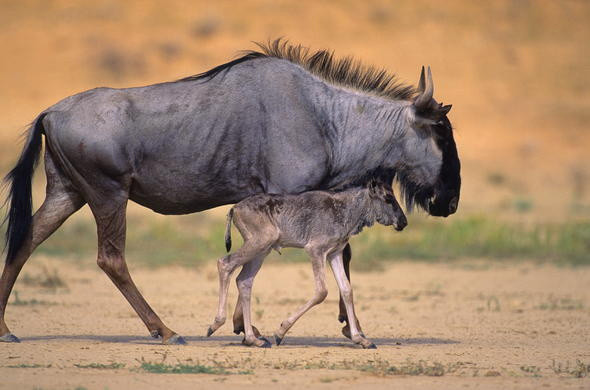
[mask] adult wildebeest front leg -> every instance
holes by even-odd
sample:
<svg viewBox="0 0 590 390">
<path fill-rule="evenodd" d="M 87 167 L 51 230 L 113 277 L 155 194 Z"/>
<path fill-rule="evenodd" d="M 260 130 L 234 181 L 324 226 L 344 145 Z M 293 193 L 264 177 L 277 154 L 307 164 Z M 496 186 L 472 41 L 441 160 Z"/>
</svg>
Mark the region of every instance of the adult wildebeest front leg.
<svg viewBox="0 0 590 390">
<path fill-rule="evenodd" d="M 42 205 L 34 215 L 31 230 L 28 237 L 14 259 L 6 263 L 0 280 L 0 341 L 11 342 L 19 342 L 18 338 L 11 333 L 5 322 L 4 317 L 8 299 L 19 273 L 35 248 L 45 240 L 71 215 L 84 205 L 84 201 L 78 192 L 72 189 L 69 180 L 62 175 L 60 171 L 56 168 L 49 152 L 45 154 L 45 167 L 47 179 L 46 197 Z"/>
<path fill-rule="evenodd" d="M 98 205 L 94 204 L 90 205 L 96 219 L 98 236 L 98 255 L 97 262 L 99 266 L 109 277 L 131 305 L 144 323 L 154 338 L 161 337 L 163 344 L 186 344 L 185 340 L 166 326 L 149 305 L 138 290 L 129 273 L 124 256 L 126 228 L 126 215 L 127 193 L 121 190 L 120 192 L 102 197 L 104 204 Z"/>
<path fill-rule="evenodd" d="M 314 306 L 324 301 L 328 293 L 325 281 L 326 250 L 321 250 L 310 245 L 311 246 L 305 248 L 312 261 L 312 265 L 315 283 L 315 293 L 313 297 L 293 314 L 291 316 L 281 323 L 280 327 L 275 334 L 275 340 L 277 345 L 279 346 L 287 332 L 301 316 Z"/>
<path fill-rule="evenodd" d="M 357 318 L 354 310 L 353 295 L 352 289 L 344 269 L 342 252 L 335 253 L 328 258 L 338 286 L 340 291 L 340 295 L 343 299 L 347 314 L 348 320 L 349 320 L 347 324 L 350 328 L 350 337 L 353 342 L 360 345 L 364 348 L 372 349 L 376 348 L 375 344 L 366 339 L 361 333 L 359 328 L 357 326 Z"/>
<path fill-rule="evenodd" d="M 348 317 L 346 311 L 346 307 L 344 303 L 343 299 L 341 295 L 339 295 L 339 312 L 338 321 L 342 323 L 346 321 L 346 325 L 342 329 L 342 334 L 346 337 L 350 339 L 351 337 L 349 322 Z M 350 244 L 349 242 L 345 247 L 342 252 L 343 262 L 343 268 L 349 283 L 351 283 L 350 272 L 350 265 L 352 254 Z M 364 338 L 364 334 L 362 330 L 359 322 L 357 317 L 356 322 L 357 327 L 360 333 Z"/>
</svg>

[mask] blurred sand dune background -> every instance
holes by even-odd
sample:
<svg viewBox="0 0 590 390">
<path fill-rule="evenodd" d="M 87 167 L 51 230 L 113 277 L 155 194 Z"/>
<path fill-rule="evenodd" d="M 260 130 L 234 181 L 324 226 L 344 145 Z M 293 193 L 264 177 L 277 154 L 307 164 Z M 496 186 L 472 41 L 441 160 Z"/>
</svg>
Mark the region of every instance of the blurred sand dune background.
<svg viewBox="0 0 590 390">
<path fill-rule="evenodd" d="M 590 217 L 590 51 L 590 2 L 584 1 L 415 1 L 214 1 L 107 1 L 24 0 L 0 2 L 0 172 L 4 175 L 15 162 L 21 147 L 17 136 L 40 111 L 64 97 L 97 86 L 127 87 L 166 81 L 197 73 L 233 58 L 239 50 L 256 48 L 252 42 L 282 37 L 315 49 L 330 48 L 340 55 L 352 55 L 369 64 L 378 65 L 398 74 L 402 81 L 416 83 L 422 64 L 432 65 L 437 99 L 453 104 L 450 118 L 455 126 L 460 155 L 462 159 L 464 184 L 459 215 L 484 214 L 507 218 L 558 220 Z M 39 174 L 35 204 L 42 200 L 43 174 Z"/>
</svg>

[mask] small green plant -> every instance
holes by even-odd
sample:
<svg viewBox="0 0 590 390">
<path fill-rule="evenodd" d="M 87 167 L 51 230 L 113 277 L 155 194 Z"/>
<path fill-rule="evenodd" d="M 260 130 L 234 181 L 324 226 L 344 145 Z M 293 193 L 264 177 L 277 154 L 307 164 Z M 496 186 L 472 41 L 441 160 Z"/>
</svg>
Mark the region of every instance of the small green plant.
<svg viewBox="0 0 590 390">
<path fill-rule="evenodd" d="M 140 367 L 141 370 L 152 373 L 167 374 L 201 374 L 224 375 L 229 375 L 233 373 L 222 367 L 214 367 L 197 364 L 183 364 L 179 363 L 174 365 L 166 364 L 162 362 L 158 363 L 147 362 L 143 361 Z M 237 374 L 247 374 L 250 372 L 241 371 Z"/>
<path fill-rule="evenodd" d="M 541 368 L 533 365 L 525 365 L 520 367 L 520 370 L 526 373 L 531 374 L 535 377 L 539 377 L 541 376 L 540 374 Z"/>
<path fill-rule="evenodd" d="M 16 365 L 9 365 L 5 367 L 12 368 L 50 368 L 51 366 L 51 364 L 46 365 L 38 364 L 20 364 Z"/>
<path fill-rule="evenodd" d="M 584 308 L 584 304 L 582 300 L 574 299 L 568 297 L 564 297 L 558 298 L 551 295 L 548 297 L 548 301 L 542 303 L 535 307 L 536 309 L 543 310 L 581 310 Z"/>
<path fill-rule="evenodd" d="M 14 296 L 14 300 L 9 304 L 16 306 L 26 306 L 41 305 L 50 306 L 55 305 L 58 303 L 45 301 L 35 299 L 35 298 L 28 300 L 24 300 L 20 299 L 19 294 L 20 293 L 16 290 L 13 292 Z"/>
<path fill-rule="evenodd" d="M 27 273 L 22 276 L 20 280 L 24 285 L 36 287 L 41 287 L 54 290 L 58 288 L 66 288 L 67 286 L 64 280 L 60 276 L 57 269 L 50 270 L 44 266 L 41 274 L 33 276 Z"/>
<path fill-rule="evenodd" d="M 199 364 L 193 365 L 185 364 L 181 364 L 171 365 L 163 363 L 151 363 L 145 362 L 141 364 L 141 369 L 148 372 L 153 373 L 160 373 L 183 374 L 205 374 L 226 375 L 230 373 L 222 368 L 204 366 Z"/>
<path fill-rule="evenodd" d="M 106 364 L 99 363 L 81 364 L 74 364 L 75 367 L 85 369 L 98 369 L 103 370 L 116 369 L 120 369 L 125 367 L 125 365 L 126 364 L 113 362 L 114 363 Z"/>
<path fill-rule="evenodd" d="M 441 363 L 435 362 L 431 364 L 421 360 L 417 362 L 408 361 L 401 365 L 397 366 L 390 366 L 383 370 L 383 373 L 387 375 L 400 375 L 417 376 L 421 375 L 426 376 L 441 376 L 445 375 L 446 371 L 445 367 Z"/>
<path fill-rule="evenodd" d="M 531 211 L 533 207 L 533 203 L 532 200 L 524 198 L 518 198 L 514 200 L 513 204 L 516 211 L 520 213 L 525 213 Z"/>
<path fill-rule="evenodd" d="M 262 309 L 258 309 L 260 310 L 256 310 L 255 313 L 256 319 L 258 320 L 262 319 L 264 312 L 264 310 Z"/>
<path fill-rule="evenodd" d="M 564 364 L 560 363 L 556 363 L 553 359 L 551 367 L 555 374 L 562 375 L 567 375 L 572 376 L 578 378 L 584 378 L 588 376 L 590 372 L 590 364 L 585 363 L 580 360 L 576 360 L 575 364 L 571 367 L 569 360 Z"/>
</svg>

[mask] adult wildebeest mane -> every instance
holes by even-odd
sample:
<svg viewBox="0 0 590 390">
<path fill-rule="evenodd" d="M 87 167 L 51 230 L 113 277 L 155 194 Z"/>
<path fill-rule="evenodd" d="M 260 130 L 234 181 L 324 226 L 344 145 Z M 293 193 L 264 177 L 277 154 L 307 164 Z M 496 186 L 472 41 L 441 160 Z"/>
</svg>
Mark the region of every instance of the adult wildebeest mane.
<svg viewBox="0 0 590 390">
<path fill-rule="evenodd" d="M 206 78 L 207 79 L 214 77 L 223 71 L 228 70 L 240 63 L 262 57 L 269 57 L 286 60 L 301 66 L 315 75 L 330 83 L 387 98 L 394 100 L 402 100 L 414 98 L 416 92 L 415 88 L 398 82 L 396 76 L 383 69 L 372 66 L 366 66 L 360 61 L 350 56 L 336 59 L 334 52 L 326 50 L 311 51 L 308 47 L 300 45 L 292 45 L 287 41 L 279 38 L 266 44 L 255 42 L 261 51 L 243 51 L 244 55 L 234 60 L 216 67 L 208 71 L 184 78 L 178 81 L 193 81 Z"/>
</svg>

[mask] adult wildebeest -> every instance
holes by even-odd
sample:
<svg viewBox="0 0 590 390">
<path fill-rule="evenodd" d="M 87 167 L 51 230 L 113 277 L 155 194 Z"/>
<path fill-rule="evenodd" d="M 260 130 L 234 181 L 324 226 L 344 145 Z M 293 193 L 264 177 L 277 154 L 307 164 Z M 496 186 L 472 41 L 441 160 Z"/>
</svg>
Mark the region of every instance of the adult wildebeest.
<svg viewBox="0 0 590 390">
<path fill-rule="evenodd" d="M 119 89 L 99 88 L 69 97 L 42 112 L 32 123 L 24 149 L 17 164 L 6 178 L 10 183 L 7 237 L 7 258 L 0 282 L 0 338 L 4 341 L 19 341 L 9 330 L 3 318 L 8 298 L 20 270 L 34 249 L 52 233 L 72 214 L 87 202 L 95 218 L 98 237 L 98 264 L 127 299 L 154 337 L 162 337 L 163 343 L 181 343 L 183 339 L 164 325 L 139 292 L 129 275 L 124 256 L 127 203 L 129 199 L 163 214 L 186 214 L 236 202 L 258 193 L 299 193 L 315 189 L 336 189 L 377 175 L 399 181 L 408 207 L 415 203 L 435 216 L 446 216 L 455 212 L 458 204 L 460 187 L 459 161 L 450 123 L 446 116 L 450 108 L 433 100 L 433 84 L 429 69 L 427 78 L 423 70 L 418 89 L 399 85 L 386 72 L 364 67 L 349 59 L 335 60 L 329 51 L 314 52 L 276 40 L 263 48 L 203 73 L 177 81 L 136 88 Z M 45 138 L 46 199 L 32 218 L 31 177 L 40 155 L 43 134 Z"/>
<path fill-rule="evenodd" d="M 270 341 L 255 335 L 251 322 L 250 298 L 254 278 L 271 249 L 279 250 L 283 247 L 304 248 L 312 262 L 315 284 L 315 294 L 309 301 L 283 322 L 274 336 L 278 346 L 287 332 L 302 315 L 326 298 L 325 270 L 326 260 L 330 263 L 340 291 L 349 321 L 351 340 L 365 348 L 377 348 L 374 344 L 364 337 L 358 326 L 354 309 L 352 290 L 344 269 L 342 253 L 351 236 L 360 233 L 364 227 L 370 227 L 376 222 L 386 226 L 392 226 L 400 232 L 407 224 L 407 220 L 393 193 L 391 184 L 370 180 L 368 187 L 354 187 L 339 192 L 311 191 L 295 195 L 258 194 L 241 201 L 229 211 L 226 229 L 226 250 L 231 249 L 231 224 L 233 220 L 244 240 L 244 244 L 234 253 L 223 257 L 218 261 L 219 283 L 219 305 L 215 320 L 208 330 L 207 336 L 211 336 L 226 320 L 226 304 L 230 276 L 237 267 L 244 266 L 237 278 L 244 327 L 244 344 L 270 348 Z"/>
</svg>

